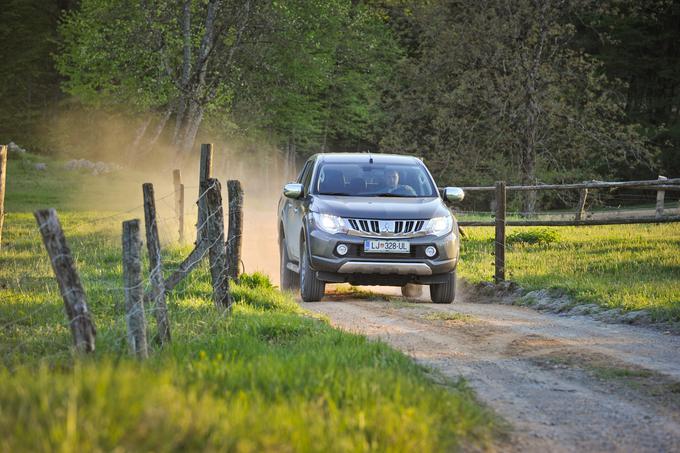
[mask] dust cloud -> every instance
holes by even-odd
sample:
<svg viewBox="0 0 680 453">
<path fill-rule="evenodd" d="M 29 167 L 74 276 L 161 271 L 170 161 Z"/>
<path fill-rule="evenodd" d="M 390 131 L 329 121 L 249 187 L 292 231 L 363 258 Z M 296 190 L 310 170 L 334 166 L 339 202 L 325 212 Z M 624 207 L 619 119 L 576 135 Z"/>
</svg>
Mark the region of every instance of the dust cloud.
<svg viewBox="0 0 680 453">
<path fill-rule="evenodd" d="M 152 118 L 147 127 L 146 137 L 133 146 L 146 119 L 113 112 L 74 110 L 60 112 L 45 128 L 44 135 L 49 138 L 49 153 L 63 159 L 84 159 L 120 164 L 123 170 L 109 174 L 90 177 L 86 175 L 73 205 L 74 209 L 124 213 L 125 218 L 143 218 L 141 183 L 149 182 L 154 185 L 159 233 L 163 244 L 176 243 L 179 238 L 174 198 L 173 169 L 180 169 L 185 190 L 185 244 L 194 243 L 197 214 L 199 151 L 201 143 L 214 143 L 213 176 L 221 181 L 224 205 L 227 205 L 227 180 L 234 179 L 240 180 L 244 191 L 244 218 L 242 258 L 244 271 L 250 273 L 257 271 L 268 274 L 276 285 L 279 279 L 279 263 L 277 235 L 277 207 L 283 185 L 296 177 L 300 166 L 291 157 L 274 146 L 238 136 L 228 140 L 216 138 L 219 134 L 210 132 L 198 137 L 192 154 L 178 158 L 174 148 L 157 144 L 169 142 L 169 137 L 160 137 L 156 143 L 151 144 L 159 118 Z M 225 233 L 229 217 L 225 212 Z M 173 124 L 166 125 L 170 134 Z"/>
</svg>

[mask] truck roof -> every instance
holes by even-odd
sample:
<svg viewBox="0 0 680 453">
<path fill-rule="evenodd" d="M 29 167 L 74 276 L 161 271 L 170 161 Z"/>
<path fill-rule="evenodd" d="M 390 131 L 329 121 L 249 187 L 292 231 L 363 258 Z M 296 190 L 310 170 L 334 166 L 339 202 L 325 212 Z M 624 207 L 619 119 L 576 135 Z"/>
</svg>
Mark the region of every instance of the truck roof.
<svg viewBox="0 0 680 453">
<path fill-rule="evenodd" d="M 344 163 L 369 162 L 369 159 L 373 159 L 373 163 L 393 164 L 404 163 L 404 164 L 420 160 L 414 156 L 391 154 L 367 153 L 320 153 L 315 155 L 321 162 L 338 163 Z"/>
</svg>

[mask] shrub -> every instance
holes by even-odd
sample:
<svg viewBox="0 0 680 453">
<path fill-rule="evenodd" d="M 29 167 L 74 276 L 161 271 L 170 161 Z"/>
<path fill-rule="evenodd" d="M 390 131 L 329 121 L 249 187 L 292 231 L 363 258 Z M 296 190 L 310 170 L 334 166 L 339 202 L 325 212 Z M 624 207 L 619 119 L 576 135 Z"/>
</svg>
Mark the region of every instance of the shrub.
<svg viewBox="0 0 680 453">
<path fill-rule="evenodd" d="M 256 272 L 252 274 L 243 274 L 239 276 L 238 284 L 252 289 L 261 288 L 273 288 L 274 286 L 271 282 L 268 276 L 259 272 Z"/>
<path fill-rule="evenodd" d="M 559 240 L 559 235 L 555 229 L 542 228 L 526 231 L 521 231 L 510 234 L 506 240 L 508 244 L 548 244 L 560 241 Z"/>
</svg>

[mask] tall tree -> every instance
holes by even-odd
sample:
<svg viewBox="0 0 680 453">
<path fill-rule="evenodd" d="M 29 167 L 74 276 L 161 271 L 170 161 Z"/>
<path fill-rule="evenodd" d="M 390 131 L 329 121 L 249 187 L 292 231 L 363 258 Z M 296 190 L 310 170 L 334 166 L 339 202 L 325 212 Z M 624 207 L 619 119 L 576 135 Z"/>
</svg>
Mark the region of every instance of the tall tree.
<svg viewBox="0 0 680 453">
<path fill-rule="evenodd" d="M 550 0 L 483 0 L 478 2 L 444 1 L 429 3 L 414 11 L 414 19 L 423 31 L 415 56 L 404 63 L 392 94 L 387 98 L 386 109 L 392 113 L 382 145 L 386 148 L 398 148 L 424 154 L 444 178 L 457 178 L 469 183 L 479 182 L 478 175 L 484 171 L 488 178 L 516 178 L 525 185 L 548 180 L 600 177 L 609 173 L 615 162 L 650 163 L 652 156 L 634 130 L 623 125 L 623 105 L 617 96 L 619 87 L 604 78 L 599 64 L 587 54 L 570 46 L 576 29 L 566 19 L 571 8 L 585 6 L 586 2 Z M 528 191 L 524 205 L 526 212 L 535 211 L 536 195 Z"/>
<path fill-rule="evenodd" d="M 61 12 L 72 7 L 71 2 L 64 0 L 6 0 L 0 9 L 0 44 L 0 61 L 4 62 L 0 87 L 0 96 L 3 105 L 0 111 L 0 143 L 6 143 L 11 140 L 33 149 L 45 147 L 45 143 L 37 140 L 39 126 L 49 115 L 51 107 L 62 98 L 59 87 L 60 79 L 50 55 L 57 51 L 57 25 Z"/>
<path fill-rule="evenodd" d="M 152 141 L 156 140 L 174 113 L 175 125 L 171 143 L 184 152 L 191 150 L 206 109 L 230 93 L 229 79 L 236 63 L 237 53 L 242 51 L 245 34 L 256 32 L 252 25 L 254 1 L 187 0 L 179 4 L 157 0 L 108 2 L 103 0 L 83 0 L 79 10 L 66 18 L 60 28 L 65 43 L 58 59 L 58 67 L 67 78 L 64 88 L 86 102 L 103 105 L 116 103 L 125 105 L 139 111 L 157 110 L 160 114 Z M 149 123 L 145 122 L 140 129 L 136 143 L 146 134 Z"/>
<path fill-rule="evenodd" d="M 680 145 L 680 2 L 673 0 L 605 0 L 597 3 L 597 7 L 585 12 L 574 10 L 573 19 L 578 28 L 577 43 L 605 64 L 604 69 L 608 77 L 625 81 L 624 95 L 626 116 L 629 122 L 642 124 L 645 133 L 662 151 L 660 158 L 660 171 L 669 175 L 680 175 L 680 158 L 678 152 Z M 620 168 L 623 177 L 635 178 L 642 176 L 635 173 L 636 169 Z"/>
<path fill-rule="evenodd" d="M 84 101 L 98 105 L 125 105 L 138 112 L 157 111 L 155 128 L 148 120 L 141 123 L 135 143 L 149 135 L 154 142 L 174 117 L 170 142 L 185 154 L 192 149 L 198 130 L 206 115 L 229 117 L 232 121 L 269 130 L 274 134 L 302 144 L 316 144 L 325 136 L 338 133 L 347 136 L 368 135 L 369 109 L 377 103 L 378 57 L 388 54 L 380 51 L 389 40 L 385 23 L 365 5 L 349 0 L 294 0 L 283 2 L 259 0 L 185 0 L 178 2 L 155 0 L 110 2 L 103 0 L 83 0 L 79 11 L 68 16 L 61 28 L 64 44 L 58 60 L 60 70 L 67 78 L 64 88 Z"/>
</svg>

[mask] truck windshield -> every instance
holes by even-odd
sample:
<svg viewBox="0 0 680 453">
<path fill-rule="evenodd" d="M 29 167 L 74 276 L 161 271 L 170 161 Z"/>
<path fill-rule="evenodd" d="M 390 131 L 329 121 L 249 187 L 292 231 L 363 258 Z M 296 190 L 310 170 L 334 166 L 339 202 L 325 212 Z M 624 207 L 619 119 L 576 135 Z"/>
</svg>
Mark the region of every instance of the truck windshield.
<svg viewBox="0 0 680 453">
<path fill-rule="evenodd" d="M 322 195 L 350 196 L 415 197 L 437 197 L 437 191 L 425 169 L 418 165 L 398 164 L 336 163 L 324 163 L 321 168 L 316 179 L 316 193 Z"/>
</svg>

